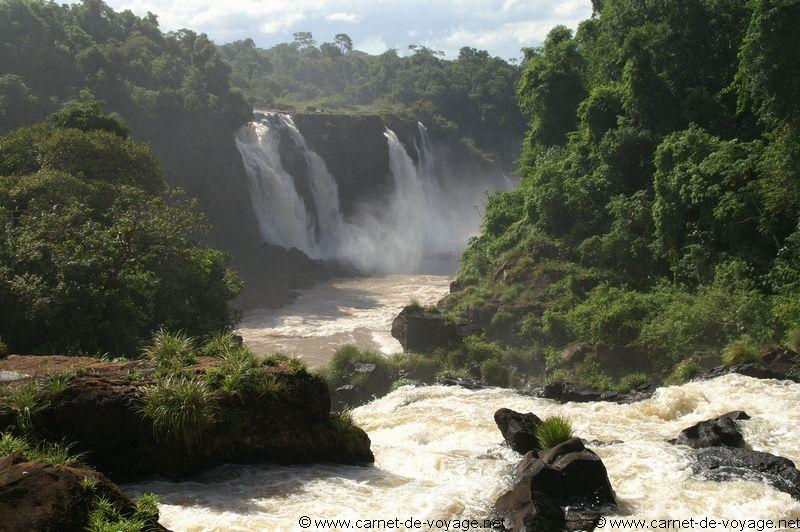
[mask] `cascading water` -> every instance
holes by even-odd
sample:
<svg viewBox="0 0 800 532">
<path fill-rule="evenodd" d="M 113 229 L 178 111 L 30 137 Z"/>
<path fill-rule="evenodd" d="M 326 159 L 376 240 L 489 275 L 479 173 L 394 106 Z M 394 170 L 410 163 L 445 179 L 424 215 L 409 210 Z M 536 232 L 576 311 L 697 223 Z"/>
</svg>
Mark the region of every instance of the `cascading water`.
<svg viewBox="0 0 800 532">
<path fill-rule="evenodd" d="M 743 409 L 753 417 L 741 425 L 745 438 L 755 449 L 785 456 L 798 463 L 800 455 L 796 442 L 800 434 L 800 384 L 730 375 L 712 380 L 659 389 L 653 398 L 634 404 L 570 403 L 563 405 L 501 389 L 473 391 L 452 387 L 404 387 L 353 412 L 354 418 L 369 434 L 376 459 L 375 467 L 314 466 L 294 467 L 266 466 L 224 466 L 187 483 L 156 481 L 131 487 L 133 492 L 153 491 L 163 495 L 162 523 L 175 530 L 253 530 L 276 531 L 299 530 L 298 517 L 337 519 L 484 518 L 496 496 L 508 487 L 511 467 L 520 457 L 506 447 L 492 417 L 495 410 L 502 407 L 534 412 L 541 417 L 560 415 L 572 420 L 577 435 L 589 440 L 619 441 L 607 446 L 592 446 L 606 465 L 619 502 L 618 515 L 649 520 L 712 517 L 747 519 L 800 519 L 800 502 L 757 479 L 721 483 L 697 478 L 691 473 L 689 450 L 667 442 L 685 427 L 732 410 Z"/>
<path fill-rule="evenodd" d="M 430 257 L 456 257 L 479 224 L 472 207 L 482 201 L 485 185 L 469 186 L 462 181 L 458 191 L 442 186 L 436 172 L 433 149 L 426 127 L 418 122 L 419 139 L 414 139 L 418 163 L 413 161 L 395 132 L 387 128 L 385 132 L 393 189 L 384 201 L 363 205 L 348 220 L 343 217 L 337 184 L 322 157 L 311 149 L 290 116 L 267 112 L 261 120 L 245 126 L 237 133 L 236 142 L 243 159 L 249 180 L 252 205 L 257 214 L 262 236 L 267 242 L 300 249 L 313 258 L 338 260 L 365 272 L 375 273 L 418 272 L 424 270 L 423 263 Z M 309 199 L 300 193 L 300 177 L 291 175 L 281 160 L 281 130 L 288 132 L 298 151 L 303 155 L 307 167 Z"/>
</svg>

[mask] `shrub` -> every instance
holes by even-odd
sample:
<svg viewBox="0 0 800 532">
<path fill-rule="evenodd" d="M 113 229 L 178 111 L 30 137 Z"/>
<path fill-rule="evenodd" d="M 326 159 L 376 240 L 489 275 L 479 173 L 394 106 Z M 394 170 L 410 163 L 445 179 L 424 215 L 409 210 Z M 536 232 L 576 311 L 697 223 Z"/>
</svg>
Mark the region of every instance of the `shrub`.
<svg viewBox="0 0 800 532">
<path fill-rule="evenodd" d="M 30 380 L 23 383 L 10 391 L 9 395 L 3 398 L 0 404 L 0 411 L 10 414 L 15 418 L 16 428 L 25 433 L 32 432 L 35 418 L 38 413 L 48 405 L 42 400 L 39 388 L 35 382 Z"/>
<path fill-rule="evenodd" d="M 619 392 L 626 393 L 638 387 L 645 385 L 651 381 L 645 373 L 633 373 L 624 376 L 619 381 L 616 387 Z"/>
<path fill-rule="evenodd" d="M 537 426 L 536 431 L 537 440 L 542 450 L 546 450 L 566 441 L 573 437 L 572 430 L 572 426 L 570 421 L 562 417 L 554 416 L 547 418 Z"/>
<path fill-rule="evenodd" d="M 162 327 L 153 334 L 150 344 L 147 345 L 143 352 L 146 357 L 156 363 L 160 368 L 171 371 L 177 370 L 187 365 L 196 363 L 193 339 L 187 336 L 183 331 L 171 332 Z"/>
<path fill-rule="evenodd" d="M 681 385 L 687 383 L 698 374 L 700 368 L 697 362 L 691 359 L 686 359 L 676 364 L 669 376 L 665 380 L 665 384 L 670 385 Z"/>
<path fill-rule="evenodd" d="M 350 381 L 355 378 L 365 377 L 371 381 L 377 386 L 385 382 L 387 387 L 383 389 L 384 393 L 388 387 L 390 379 L 390 373 L 389 361 L 381 355 L 373 351 L 360 349 L 355 346 L 347 345 L 337 350 L 329 366 L 329 386 L 333 389 L 343 385 L 351 383 Z M 362 373 L 353 375 L 354 369 L 357 364 L 375 364 L 375 370 L 369 375 Z"/>
<path fill-rule="evenodd" d="M 498 359 L 489 359 L 482 362 L 480 368 L 482 380 L 491 386 L 508 387 L 510 378 L 510 370 L 502 364 Z"/>
<path fill-rule="evenodd" d="M 437 361 L 426 355 L 415 353 L 395 355 L 391 360 L 391 364 L 396 372 L 405 375 L 410 379 L 417 380 L 427 383 L 433 382 L 441 364 Z"/>
<path fill-rule="evenodd" d="M 167 376 L 158 379 L 155 384 L 142 387 L 143 402 L 140 408 L 141 413 L 152 420 L 155 439 L 165 439 L 182 445 L 188 453 L 198 449 L 205 433 L 215 422 L 217 407 L 215 394 L 204 379 Z"/>
<path fill-rule="evenodd" d="M 787 335 L 786 342 L 786 346 L 795 351 L 800 353 L 800 328 L 796 328 L 789 331 Z"/>
<path fill-rule="evenodd" d="M 730 343 L 724 348 L 721 359 L 724 366 L 731 366 L 748 362 L 758 362 L 760 358 L 755 347 L 748 338 L 743 338 Z"/>
</svg>

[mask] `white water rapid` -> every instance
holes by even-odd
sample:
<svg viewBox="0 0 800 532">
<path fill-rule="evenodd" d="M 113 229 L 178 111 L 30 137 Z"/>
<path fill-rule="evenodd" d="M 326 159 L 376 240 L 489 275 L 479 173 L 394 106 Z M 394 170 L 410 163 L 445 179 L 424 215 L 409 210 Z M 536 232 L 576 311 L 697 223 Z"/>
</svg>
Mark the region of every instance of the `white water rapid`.
<svg viewBox="0 0 800 532">
<path fill-rule="evenodd" d="M 498 186 L 487 181 L 443 183 L 436 170 L 433 147 L 425 125 L 418 123 L 418 139 L 413 139 L 418 161 L 416 164 L 395 132 L 386 129 L 385 133 L 393 188 L 388 197 L 379 202 L 359 205 L 356 213 L 346 220 L 342 213 L 337 183 L 321 156 L 311 149 L 290 116 L 277 113 L 265 113 L 262 119 L 244 126 L 235 137 L 247 172 L 252 206 L 256 213 L 262 236 L 268 242 L 302 250 L 312 258 L 338 260 L 366 273 L 416 273 L 422 271 L 437 273 L 437 259 L 457 257 L 481 222 L 476 207 L 485 203 L 485 192 Z M 281 158 L 281 142 L 287 140 L 282 131 L 287 132 L 306 162 L 309 178 L 290 174 Z M 370 187 L 370 181 L 365 177 L 364 187 Z"/>
<path fill-rule="evenodd" d="M 755 519 L 800 519 L 800 502 L 758 481 L 711 482 L 692 477 L 687 449 L 666 443 L 682 429 L 698 421 L 737 409 L 746 410 L 753 418 L 741 423 L 745 439 L 756 450 L 764 450 L 800 462 L 800 385 L 731 375 L 707 381 L 660 389 L 652 399 L 628 405 L 601 403 L 559 405 L 553 401 L 531 398 L 503 389 L 472 391 L 451 387 L 405 387 L 354 411 L 355 420 L 368 432 L 376 459 L 374 467 L 314 466 L 293 467 L 261 466 L 226 466 L 209 472 L 190 482 L 175 483 L 156 481 L 128 487 L 133 492 L 153 491 L 162 495 L 161 522 L 175 531 L 299 531 L 299 517 L 324 518 L 483 518 L 496 496 L 509 485 L 508 470 L 520 457 L 505 447 L 492 418 L 494 411 L 502 406 L 543 416 L 558 414 L 572 419 L 576 433 L 589 440 L 623 440 L 615 445 L 593 447 L 606 465 L 620 504 L 619 515 L 652 519 L 673 519 L 708 516 Z"/>
</svg>

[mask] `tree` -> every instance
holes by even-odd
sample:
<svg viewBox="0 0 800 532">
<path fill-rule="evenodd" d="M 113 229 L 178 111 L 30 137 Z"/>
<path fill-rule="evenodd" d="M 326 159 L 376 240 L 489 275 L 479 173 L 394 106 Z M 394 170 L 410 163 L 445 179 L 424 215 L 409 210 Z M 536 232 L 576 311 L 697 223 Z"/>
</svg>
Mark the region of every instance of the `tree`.
<svg viewBox="0 0 800 532">
<path fill-rule="evenodd" d="M 294 42 L 300 50 L 315 47 L 316 43 L 311 32 L 295 32 L 293 34 Z"/>
<path fill-rule="evenodd" d="M 348 35 L 343 33 L 335 34 L 334 43 L 338 46 L 342 53 L 350 53 L 353 49 L 353 44 L 352 40 Z"/>
</svg>

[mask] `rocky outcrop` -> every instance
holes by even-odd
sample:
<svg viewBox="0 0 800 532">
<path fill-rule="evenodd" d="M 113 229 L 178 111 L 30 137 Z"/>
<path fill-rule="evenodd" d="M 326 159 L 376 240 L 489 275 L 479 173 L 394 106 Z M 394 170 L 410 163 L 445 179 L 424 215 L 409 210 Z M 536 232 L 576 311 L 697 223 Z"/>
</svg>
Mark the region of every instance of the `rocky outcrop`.
<svg viewBox="0 0 800 532">
<path fill-rule="evenodd" d="M 709 379 L 731 373 L 736 373 L 755 378 L 766 379 L 789 380 L 800 383 L 800 354 L 790 349 L 778 348 L 763 354 L 758 362 L 750 362 L 728 366 L 719 366 L 703 374 L 698 378 Z"/>
<path fill-rule="evenodd" d="M 573 438 L 539 454 L 534 451 L 528 452 L 515 468 L 512 487 L 498 498 L 494 507 L 496 513 L 502 520 L 506 530 L 514 532 L 530 532 L 592 529 L 597 518 L 603 513 L 616 507 L 615 496 L 602 461 L 594 452 L 586 448 L 580 439 Z"/>
<path fill-rule="evenodd" d="M 700 422 L 681 431 L 674 443 L 694 448 L 715 447 L 745 448 L 745 444 L 743 436 L 735 421 L 751 419 L 744 411 L 733 411 L 718 417 Z"/>
<path fill-rule="evenodd" d="M 474 332 L 466 322 L 456 322 L 446 317 L 437 311 L 430 311 L 415 305 L 405 307 L 393 321 L 391 330 L 392 336 L 398 340 L 405 351 L 422 352 L 429 352 L 441 347 L 448 347 L 454 345 L 466 336 Z"/>
<path fill-rule="evenodd" d="M 705 479 L 719 482 L 742 479 L 752 480 L 757 478 L 777 489 L 787 493 L 800 501 L 800 472 L 791 460 L 768 453 L 749 450 L 735 421 L 751 419 L 744 411 L 733 411 L 718 417 L 700 422 L 682 431 L 673 443 L 692 447 L 693 473 Z"/>
<path fill-rule="evenodd" d="M 716 481 L 726 481 L 742 479 L 753 480 L 754 477 L 758 478 L 780 491 L 790 494 L 794 498 L 800 501 L 800 473 L 793 462 L 786 458 L 767 453 L 738 448 L 722 447 L 712 447 L 695 450 L 693 472 L 705 479 Z"/>
<path fill-rule="evenodd" d="M 157 473 L 171 477 L 185 476 L 201 470 L 225 463 L 271 462 L 289 464 L 324 462 L 355 464 L 373 462 L 369 438 L 361 429 L 341 423 L 337 414 L 332 414 L 329 392 L 324 381 L 303 371 L 292 371 L 288 368 L 267 366 L 258 369 L 275 380 L 280 391 L 270 395 L 220 396 L 219 413 L 210 427 L 203 433 L 201 445 L 189 453 L 184 446 L 156 437 L 151 420 L 141 413 L 142 387 L 154 381 L 155 373 L 143 362 L 121 364 L 105 363 L 73 377 L 66 388 L 43 397 L 35 421 L 37 433 L 47 440 L 75 442 L 75 451 L 86 452 L 87 463 L 116 480 L 129 480 Z M 217 359 L 201 358 L 198 364 L 183 370 L 201 377 L 216 367 Z M 48 357 L 11 357 L 0 364 L 21 364 L 20 359 L 35 358 L 46 366 Z M 0 416 L 0 431 L 6 430 L 14 421 L 7 416 Z"/>
<path fill-rule="evenodd" d="M 505 408 L 496 411 L 494 415 L 494 419 L 504 438 L 511 449 L 521 454 L 525 454 L 531 451 L 539 451 L 539 446 L 536 435 L 536 429 L 542 420 L 532 413 L 521 413 Z"/>
<path fill-rule="evenodd" d="M 135 504 L 115 485 L 103 475 L 89 468 L 75 466 L 51 465 L 41 461 L 30 461 L 19 451 L 0 458 L 0 521 L 4 530 L 28 530 L 61 532 L 82 531 L 88 529 L 90 513 L 101 498 L 111 504 L 124 517 L 133 518 L 136 510 Z M 166 530 L 157 523 L 157 516 L 146 518 L 147 530 Z"/>
<path fill-rule="evenodd" d="M 656 386 L 650 383 L 640 385 L 627 392 L 621 392 L 610 390 L 600 390 L 580 382 L 559 381 L 547 383 L 544 387 L 527 390 L 530 395 L 554 400 L 562 403 L 573 402 L 586 402 L 605 401 L 621 403 L 629 403 L 644 400 L 655 394 Z"/>
</svg>

